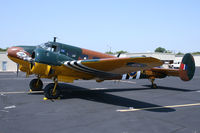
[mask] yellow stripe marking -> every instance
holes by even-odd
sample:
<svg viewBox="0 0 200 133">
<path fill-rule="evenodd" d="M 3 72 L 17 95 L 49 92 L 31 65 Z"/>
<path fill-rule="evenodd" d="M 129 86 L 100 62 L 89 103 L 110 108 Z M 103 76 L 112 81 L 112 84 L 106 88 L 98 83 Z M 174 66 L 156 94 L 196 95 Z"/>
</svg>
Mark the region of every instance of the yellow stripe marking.
<svg viewBox="0 0 200 133">
<path fill-rule="evenodd" d="M 157 109 L 170 108 L 174 108 L 185 107 L 196 106 L 200 106 L 200 103 L 193 103 L 195 104 L 190 104 L 176 105 L 172 105 L 160 107 L 154 107 L 144 108 L 140 108 L 136 109 L 138 108 L 135 109 L 133 108 L 121 110 L 115 110 L 118 112 L 131 112 L 145 110 L 152 110 Z"/>
<path fill-rule="evenodd" d="M 25 80 L 28 79 L 26 80 L 31 79 L 33 78 L 24 78 L 18 77 L 20 78 L 0 78 L 0 80 Z"/>
<path fill-rule="evenodd" d="M 42 93 L 45 91 L 33 91 L 29 90 L 31 91 L 20 91 L 16 92 L 18 91 L 14 92 L 0 92 L 0 95 L 9 94 L 33 94 Z M 89 88 L 89 90 L 105 90 L 109 88 L 107 88 Z M 87 90 L 86 89 L 86 91 L 87 91 Z"/>
<path fill-rule="evenodd" d="M 28 94 L 31 93 L 29 94 L 36 93 L 43 93 L 43 91 L 34 91 L 30 92 L 24 91 L 20 91 L 18 92 L 0 92 L 0 94 L 3 94 L 1 95 L 6 94 Z"/>
</svg>

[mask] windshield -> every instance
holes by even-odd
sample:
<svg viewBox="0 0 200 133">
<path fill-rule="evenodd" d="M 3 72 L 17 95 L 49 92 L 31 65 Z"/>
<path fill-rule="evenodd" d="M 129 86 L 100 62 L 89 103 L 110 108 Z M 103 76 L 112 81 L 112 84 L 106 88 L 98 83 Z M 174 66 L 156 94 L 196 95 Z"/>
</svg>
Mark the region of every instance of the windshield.
<svg viewBox="0 0 200 133">
<path fill-rule="evenodd" d="M 45 49 L 45 50 L 55 52 L 56 50 L 56 46 L 51 44 L 52 43 L 44 43 L 40 45 L 39 46 L 39 47 Z"/>
</svg>

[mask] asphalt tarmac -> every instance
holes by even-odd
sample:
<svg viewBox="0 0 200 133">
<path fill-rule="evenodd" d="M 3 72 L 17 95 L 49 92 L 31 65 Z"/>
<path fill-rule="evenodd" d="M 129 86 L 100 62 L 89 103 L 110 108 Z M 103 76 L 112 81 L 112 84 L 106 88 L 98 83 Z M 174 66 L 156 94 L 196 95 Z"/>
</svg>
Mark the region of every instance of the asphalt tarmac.
<svg viewBox="0 0 200 133">
<path fill-rule="evenodd" d="M 184 82 L 175 77 L 168 77 L 164 79 L 159 79 L 155 81 L 159 87 L 158 89 L 151 89 L 149 80 L 130 80 L 121 82 L 117 81 L 106 81 L 102 83 L 97 83 L 93 80 L 85 81 L 79 80 L 72 84 L 59 83 L 62 87 L 62 96 L 60 100 L 43 100 L 43 92 L 29 94 L 29 83 L 34 77 L 25 78 L 25 74 L 20 72 L 18 77 L 16 77 L 16 73 L 0 73 L 0 133 L 200 133 L 200 68 L 197 68 L 196 73 L 193 80 L 188 82 Z M 53 81 L 44 79 L 43 81 L 45 85 Z"/>
</svg>

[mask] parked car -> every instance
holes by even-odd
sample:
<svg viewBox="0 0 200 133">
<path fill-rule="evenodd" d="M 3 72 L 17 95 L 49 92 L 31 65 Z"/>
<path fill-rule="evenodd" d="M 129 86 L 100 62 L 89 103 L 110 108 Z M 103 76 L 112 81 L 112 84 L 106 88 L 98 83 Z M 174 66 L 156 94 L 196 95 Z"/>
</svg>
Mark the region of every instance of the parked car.
<svg viewBox="0 0 200 133">
<path fill-rule="evenodd" d="M 176 62 L 172 64 L 167 65 L 169 66 L 169 68 L 175 69 L 179 69 L 180 65 L 180 62 Z"/>
</svg>

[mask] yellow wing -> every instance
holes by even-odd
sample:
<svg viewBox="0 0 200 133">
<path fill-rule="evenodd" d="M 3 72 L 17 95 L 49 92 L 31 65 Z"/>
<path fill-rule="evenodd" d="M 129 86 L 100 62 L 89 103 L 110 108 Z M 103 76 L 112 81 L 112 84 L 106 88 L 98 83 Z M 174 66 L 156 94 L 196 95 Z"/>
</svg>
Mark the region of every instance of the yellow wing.
<svg viewBox="0 0 200 133">
<path fill-rule="evenodd" d="M 60 75 L 70 77 L 73 79 L 90 79 L 94 78 L 105 79 L 112 79 L 112 78 L 121 76 L 123 74 L 132 72 L 142 70 L 150 69 L 154 67 L 160 66 L 164 63 L 158 59 L 151 57 L 132 57 L 128 58 L 117 58 L 97 59 L 86 60 L 70 61 L 65 61 L 61 67 L 59 65 L 58 68 L 56 70 L 59 76 Z"/>
</svg>

